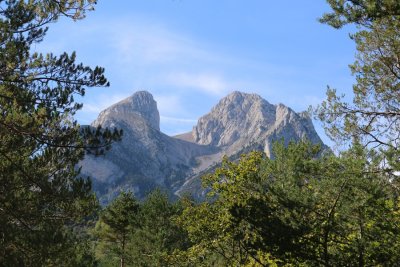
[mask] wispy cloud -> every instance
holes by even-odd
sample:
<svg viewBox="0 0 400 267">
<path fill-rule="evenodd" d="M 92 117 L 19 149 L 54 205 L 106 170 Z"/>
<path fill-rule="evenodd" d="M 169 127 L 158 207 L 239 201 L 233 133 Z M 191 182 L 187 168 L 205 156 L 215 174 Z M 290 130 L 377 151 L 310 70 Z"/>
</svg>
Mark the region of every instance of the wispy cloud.
<svg viewBox="0 0 400 267">
<path fill-rule="evenodd" d="M 117 90 L 136 90 L 141 87 L 157 89 L 163 85 L 167 85 L 216 96 L 221 96 L 232 90 L 243 90 L 239 82 L 232 82 L 232 74 L 224 73 L 229 67 L 246 65 L 254 67 L 254 63 L 224 53 L 223 48 L 195 38 L 189 34 L 180 32 L 166 25 L 140 17 L 135 18 L 111 18 L 107 20 L 94 20 L 73 29 L 70 34 L 54 39 L 46 46 L 50 47 L 54 46 L 61 51 L 70 49 L 82 44 L 84 48 L 78 49 L 78 55 L 83 53 L 94 58 L 106 67 L 107 73 L 111 73 L 110 77 L 115 79 L 110 81 L 117 86 L 124 85 Z M 96 53 L 90 40 L 97 40 L 102 38 L 102 44 L 96 44 Z M 72 36 L 71 40 L 80 40 L 79 44 L 71 45 L 68 40 Z"/>
<path fill-rule="evenodd" d="M 310 104 L 318 103 L 320 99 L 307 92 L 296 83 L 292 85 L 276 81 L 286 81 L 297 80 L 298 75 L 302 75 L 297 68 L 259 61 L 255 59 L 247 58 L 241 54 L 229 53 L 222 44 L 215 44 L 207 40 L 203 40 L 164 24 L 141 17 L 129 18 L 118 18 L 114 17 L 106 20 L 96 19 L 62 27 L 55 30 L 53 38 L 38 50 L 61 51 L 77 50 L 79 59 L 90 64 L 98 64 L 106 68 L 106 74 L 111 82 L 111 88 L 98 94 L 87 92 L 83 109 L 78 114 L 79 120 L 86 123 L 93 121 L 100 111 L 130 95 L 136 91 L 145 89 L 151 92 L 157 102 L 161 117 L 161 128 L 169 132 L 184 131 L 196 123 L 196 119 L 206 112 L 223 96 L 234 90 L 258 93 L 272 103 L 282 102 L 293 107 L 305 108 Z M 292 94 L 287 92 L 302 92 Z"/>
<path fill-rule="evenodd" d="M 176 117 L 187 112 L 185 109 L 181 99 L 178 95 L 171 94 L 167 95 L 163 95 L 157 94 L 154 97 L 157 103 L 157 106 L 159 110 L 160 114 L 161 114 L 168 117 Z"/>
<path fill-rule="evenodd" d="M 201 92 L 219 96 L 225 94 L 232 89 L 235 85 L 229 83 L 223 76 L 217 74 L 209 73 L 195 73 L 179 72 L 177 73 L 171 73 L 166 76 L 166 82 L 173 86 L 178 87 L 189 89 L 193 89 L 200 90 Z"/>
<path fill-rule="evenodd" d="M 89 100 L 85 103 L 84 104 L 82 109 L 83 110 L 79 111 L 83 113 L 98 114 L 103 110 L 127 97 L 128 97 L 128 95 L 122 94 L 115 94 L 111 95 L 102 94 L 94 96 L 93 96 L 89 98 Z"/>
<path fill-rule="evenodd" d="M 109 36 L 108 41 L 109 45 L 118 53 L 122 56 L 121 58 L 126 62 L 146 64 L 160 64 L 171 63 L 186 64 L 190 59 L 199 60 L 215 60 L 220 57 L 202 48 L 201 44 L 191 38 L 167 28 L 163 25 L 148 21 L 142 18 L 137 20 L 127 19 L 120 19 L 112 21 L 107 21 L 101 28 L 103 32 L 106 31 Z"/>
</svg>

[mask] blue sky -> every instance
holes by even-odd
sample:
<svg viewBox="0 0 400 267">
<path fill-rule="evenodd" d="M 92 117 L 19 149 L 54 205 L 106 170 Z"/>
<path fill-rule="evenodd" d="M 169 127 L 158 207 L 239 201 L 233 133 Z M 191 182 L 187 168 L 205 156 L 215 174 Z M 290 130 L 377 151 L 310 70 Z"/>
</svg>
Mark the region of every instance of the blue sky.
<svg viewBox="0 0 400 267">
<path fill-rule="evenodd" d="M 259 0 L 132 0 L 109 1 L 100 0 L 94 12 L 89 12 L 86 19 L 76 22 L 64 19 L 51 25 L 46 40 L 36 46 L 36 50 L 56 53 L 77 51 L 78 60 L 90 65 L 105 66 L 107 78 L 112 82 L 109 88 L 89 88 L 83 101 L 85 107 L 76 116 L 81 124 L 87 124 L 94 120 L 102 109 L 140 90 L 147 90 L 152 93 L 158 103 L 162 131 L 171 135 L 191 130 L 197 119 L 209 111 L 222 97 L 235 90 L 259 94 L 272 104 L 282 103 L 300 112 L 324 100 L 327 84 L 349 95 L 353 81 L 348 65 L 354 60 L 355 48 L 349 37 L 349 27 L 338 31 L 316 21 L 329 7 L 324 0 L 283 1 Z"/>
</svg>

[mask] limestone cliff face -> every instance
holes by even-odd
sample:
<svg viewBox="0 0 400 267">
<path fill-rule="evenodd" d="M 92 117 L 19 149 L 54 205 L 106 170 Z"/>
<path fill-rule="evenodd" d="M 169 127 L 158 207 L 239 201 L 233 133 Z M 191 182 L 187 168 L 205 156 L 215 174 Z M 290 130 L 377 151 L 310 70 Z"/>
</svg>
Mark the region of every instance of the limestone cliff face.
<svg viewBox="0 0 400 267">
<path fill-rule="evenodd" d="M 255 149 L 264 151 L 270 157 L 273 141 L 284 140 L 286 144 L 290 141 L 308 140 L 314 143 L 322 143 L 314 128 L 311 120 L 306 113 L 297 113 L 282 104 L 274 105 L 269 103 L 258 95 L 238 92 L 234 92 L 222 99 L 210 112 L 199 119 L 197 124 L 191 132 L 173 137 L 168 136 L 160 132 L 160 120 L 156 102 L 150 93 L 144 91 L 140 91 L 101 112 L 97 119 L 93 122 L 92 126 L 114 127 L 124 130 L 124 135 L 122 141 L 114 144 L 111 150 L 103 157 L 97 157 L 87 156 L 81 163 L 83 173 L 93 177 L 94 187 L 105 204 L 121 190 L 131 190 L 140 198 L 154 188 L 159 187 L 166 189 L 169 193 L 179 195 L 185 192 L 193 193 L 196 197 L 201 197 L 200 176 L 220 163 L 222 156 L 226 155 L 232 158 Z"/>
<path fill-rule="evenodd" d="M 283 104 L 273 105 L 269 103 L 256 94 L 249 94 L 238 92 L 234 92 L 221 100 L 208 114 L 199 119 L 197 125 L 193 128 L 192 135 L 195 142 L 199 144 L 217 146 L 229 155 L 239 151 L 243 147 L 256 143 L 262 145 L 266 153 L 270 155 L 272 142 L 281 139 L 288 141 L 308 140 L 314 143 L 322 143 L 306 113 L 298 114 Z"/>
<path fill-rule="evenodd" d="M 134 192 L 138 198 L 142 198 L 146 193 L 157 187 L 165 188 L 172 193 L 182 185 L 191 169 L 196 163 L 195 158 L 200 155 L 214 154 L 214 149 L 209 146 L 203 146 L 171 137 L 164 134 L 159 130 L 159 114 L 156 103 L 150 93 L 141 91 L 115 104 L 101 112 L 96 120 L 92 123 L 94 127 L 98 126 L 122 129 L 123 133 L 122 141 L 114 143 L 110 151 L 104 156 L 99 157 L 87 156 L 80 164 L 82 168 L 82 173 L 92 177 L 95 190 L 98 194 L 102 203 L 106 203 L 122 190 L 129 190 Z"/>
<path fill-rule="evenodd" d="M 192 132 L 195 142 L 201 144 L 208 144 L 220 147 L 227 147 L 242 139 L 249 141 L 260 135 L 263 131 L 274 123 L 275 119 L 275 107 L 259 96 L 254 94 L 247 94 L 238 92 L 234 92 L 221 100 L 211 111 L 210 113 L 200 118 L 197 123 Z"/>
<path fill-rule="evenodd" d="M 160 131 L 160 116 L 157 108 L 157 104 L 153 97 L 149 92 L 145 91 L 138 91 L 131 96 L 113 105 L 101 112 L 96 120 L 92 124 L 92 126 L 96 126 L 101 125 L 104 127 L 113 127 L 112 123 L 119 122 L 117 123 L 124 122 L 129 125 L 134 126 L 137 124 L 137 119 L 145 123 L 150 127 L 156 130 Z"/>
</svg>

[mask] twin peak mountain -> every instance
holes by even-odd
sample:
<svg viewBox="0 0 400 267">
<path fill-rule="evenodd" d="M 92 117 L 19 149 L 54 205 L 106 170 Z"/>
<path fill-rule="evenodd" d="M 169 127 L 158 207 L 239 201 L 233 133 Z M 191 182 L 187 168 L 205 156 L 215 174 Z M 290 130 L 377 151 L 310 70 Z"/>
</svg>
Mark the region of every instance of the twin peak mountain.
<svg viewBox="0 0 400 267">
<path fill-rule="evenodd" d="M 122 141 L 114 143 L 110 151 L 104 156 L 96 157 L 88 155 L 81 163 L 83 174 L 92 177 L 94 188 L 103 204 L 107 203 L 121 191 L 130 190 L 140 199 L 155 188 L 161 188 L 165 190 L 172 196 L 188 193 L 199 199 L 204 196 L 204 191 L 201 187 L 200 177 L 205 173 L 212 171 L 221 161 L 224 154 L 234 160 L 242 154 L 255 150 L 262 150 L 270 157 L 273 142 L 283 139 L 285 143 L 307 139 L 313 143 L 320 143 L 325 147 L 315 130 L 311 120 L 305 112 L 299 114 L 282 104 L 274 105 L 269 103 L 258 95 L 239 92 L 234 92 L 225 97 L 207 114 L 201 117 L 191 132 L 175 136 L 168 136 L 160 131 L 160 118 L 156 102 L 151 94 L 145 91 L 140 91 L 102 111 L 92 125 L 105 127 L 122 129 L 124 133 Z"/>
</svg>

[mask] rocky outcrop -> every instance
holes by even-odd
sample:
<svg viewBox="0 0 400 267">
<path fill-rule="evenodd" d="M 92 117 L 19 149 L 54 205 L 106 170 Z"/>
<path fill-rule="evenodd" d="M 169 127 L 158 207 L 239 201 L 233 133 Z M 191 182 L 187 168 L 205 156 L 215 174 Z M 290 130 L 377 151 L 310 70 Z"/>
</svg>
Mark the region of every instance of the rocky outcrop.
<svg viewBox="0 0 400 267">
<path fill-rule="evenodd" d="M 247 94 L 238 92 L 234 92 L 221 100 L 211 111 L 210 113 L 200 118 L 197 123 L 192 132 L 195 142 L 201 144 L 208 144 L 220 147 L 227 147 L 242 139 L 250 141 L 259 135 L 273 124 L 275 120 L 275 107 L 259 96 L 254 94 Z"/>
<path fill-rule="evenodd" d="M 200 177 L 201 175 L 210 171 L 221 161 L 222 156 L 226 155 L 232 159 L 238 158 L 241 154 L 249 152 L 253 150 L 263 150 L 268 157 L 272 157 L 272 146 L 275 141 L 284 141 L 286 145 L 290 141 L 296 142 L 301 140 L 308 141 L 315 144 L 321 144 L 323 149 L 327 149 L 318 135 L 315 130 L 311 119 L 306 112 L 297 113 L 288 107 L 282 104 L 273 105 L 263 99 L 258 95 L 239 92 L 233 92 L 223 99 L 207 114 L 199 119 L 197 125 L 192 129 L 191 136 L 194 143 L 205 145 L 210 145 L 218 148 L 218 152 L 215 154 L 196 157 L 199 165 L 193 168 L 192 176 L 188 177 L 177 193 L 180 194 L 187 192 L 194 194 L 197 198 L 202 198 L 205 191 L 201 188 Z M 177 138 L 183 138 L 190 141 L 189 133 L 177 136 Z"/>
<path fill-rule="evenodd" d="M 114 127 L 113 122 L 119 123 L 124 122 L 129 125 L 136 126 L 138 120 L 139 120 L 145 123 L 150 127 L 156 130 L 160 131 L 160 116 L 157 108 L 157 104 L 153 97 L 149 92 L 145 91 L 138 91 L 131 96 L 113 105 L 101 112 L 96 120 L 92 124 L 92 126 L 96 126 L 101 125 L 104 127 Z"/>
<path fill-rule="evenodd" d="M 209 146 L 200 145 L 168 136 L 159 131 L 159 113 L 157 109 L 157 104 L 150 93 L 141 91 L 115 104 L 101 112 L 97 119 L 92 123 L 94 127 L 98 126 L 122 129 L 123 133 L 122 140 L 113 144 L 111 150 L 107 152 L 105 156 L 96 157 L 88 155 L 80 164 L 84 175 L 92 176 L 93 186 L 102 203 L 106 203 L 122 190 L 129 190 L 134 192 L 139 199 L 154 188 L 159 187 L 166 189 L 172 194 L 184 183 L 187 176 L 196 164 L 196 157 L 215 153 L 215 149 Z"/>
<path fill-rule="evenodd" d="M 96 158 L 88 155 L 81 163 L 83 173 L 93 177 L 94 187 L 104 204 L 111 199 L 121 190 L 131 190 L 140 198 L 154 188 L 159 187 L 166 189 L 171 195 L 189 192 L 200 198 L 203 191 L 200 186 L 200 176 L 214 168 L 220 163 L 222 157 L 226 155 L 234 159 L 241 154 L 255 149 L 264 151 L 270 157 L 273 141 L 282 140 L 286 142 L 303 140 L 307 139 L 313 143 L 323 143 L 315 131 L 311 120 L 306 113 L 297 113 L 282 104 L 274 105 L 269 103 L 258 95 L 234 92 L 224 98 L 207 114 L 199 119 L 197 124 L 191 132 L 172 137 L 166 135 L 161 132 L 159 124 L 160 120 L 156 102 L 150 93 L 141 91 L 101 112 L 98 118 L 93 122 L 91 126 L 115 127 L 123 130 L 124 134 L 122 141 L 114 144 L 112 148 L 105 156 Z"/>
<path fill-rule="evenodd" d="M 192 134 L 194 142 L 199 144 L 216 146 L 228 154 L 234 154 L 250 144 L 258 144 L 264 147 L 264 151 L 269 155 L 271 154 L 271 144 L 275 141 L 283 139 L 287 142 L 290 141 L 309 140 L 313 143 L 322 143 L 314 128 L 311 120 L 305 112 L 298 114 L 283 104 L 273 105 L 269 103 L 258 95 L 238 92 L 234 92 L 221 100 L 208 114 L 200 118 L 197 124 L 193 129 Z"/>
</svg>

